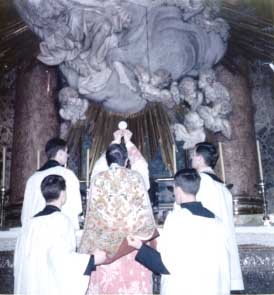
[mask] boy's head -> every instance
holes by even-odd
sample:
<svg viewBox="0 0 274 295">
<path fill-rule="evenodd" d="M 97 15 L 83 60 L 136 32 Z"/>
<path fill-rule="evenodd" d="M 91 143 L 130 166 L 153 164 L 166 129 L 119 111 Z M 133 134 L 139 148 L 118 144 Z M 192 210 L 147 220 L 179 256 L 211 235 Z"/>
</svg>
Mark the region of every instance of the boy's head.
<svg viewBox="0 0 274 295">
<path fill-rule="evenodd" d="M 125 167 L 128 157 L 127 149 L 126 149 L 125 145 L 121 144 L 111 144 L 108 148 L 106 152 L 106 158 L 108 166 L 109 166 L 114 163 L 115 163 L 122 167 Z"/>
<path fill-rule="evenodd" d="M 208 142 L 202 142 L 195 145 L 195 147 L 194 154 L 192 158 L 192 167 L 198 170 L 203 168 L 205 167 L 209 167 L 214 168 L 217 162 L 218 158 L 218 152 L 215 146 L 212 144 Z"/>
<path fill-rule="evenodd" d="M 46 177 L 42 180 L 41 187 L 42 194 L 45 199 L 46 203 L 48 203 L 59 202 L 61 206 L 65 203 L 66 199 L 66 184 L 65 180 L 62 176 L 58 175 L 50 175 Z"/>
<path fill-rule="evenodd" d="M 45 147 L 45 151 L 48 159 L 53 159 L 57 161 L 62 165 L 64 165 L 67 163 L 68 157 L 68 149 L 66 141 L 60 138 L 51 138 L 47 143 Z"/>
<path fill-rule="evenodd" d="M 193 169 L 187 168 L 189 169 L 184 169 L 180 170 L 175 174 L 174 181 L 174 186 L 175 186 L 174 190 L 176 203 L 178 204 L 186 202 L 195 201 L 196 199 L 196 194 L 198 193 L 200 186 L 200 176 L 198 172 L 194 169 Z"/>
</svg>

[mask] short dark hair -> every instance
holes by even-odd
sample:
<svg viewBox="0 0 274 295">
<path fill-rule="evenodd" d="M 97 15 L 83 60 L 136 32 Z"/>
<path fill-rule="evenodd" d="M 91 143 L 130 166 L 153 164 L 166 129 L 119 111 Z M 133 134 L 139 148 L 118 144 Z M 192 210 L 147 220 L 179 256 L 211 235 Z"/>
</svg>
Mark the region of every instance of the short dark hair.
<svg viewBox="0 0 274 295">
<path fill-rule="evenodd" d="M 66 184 L 65 180 L 62 176 L 58 175 L 50 175 L 46 177 L 42 180 L 41 187 L 42 194 L 47 202 L 50 202 L 55 200 L 59 198 L 61 191 L 65 191 L 66 189 Z"/>
<path fill-rule="evenodd" d="M 59 150 L 65 150 L 67 147 L 67 142 L 64 140 L 60 138 L 52 138 L 46 143 L 45 150 L 46 154 L 48 159 L 54 158 Z"/>
<path fill-rule="evenodd" d="M 203 158 L 206 164 L 207 165 L 213 168 L 214 168 L 217 162 L 219 156 L 218 153 L 217 149 L 212 143 L 206 142 L 202 142 L 195 145 L 195 150 L 196 154 L 201 155 Z"/>
<path fill-rule="evenodd" d="M 197 169 L 187 168 L 186 169 L 182 169 L 177 172 L 174 177 L 175 186 L 180 187 L 185 193 L 195 195 L 195 197 L 198 192 L 200 187 L 200 178 L 201 180 L 199 173 L 195 170 Z"/>
<path fill-rule="evenodd" d="M 126 161 L 128 157 L 128 153 L 126 148 L 125 145 L 121 144 L 111 144 L 108 148 L 106 152 L 106 158 L 108 166 L 109 166 L 113 163 L 115 163 L 119 165 L 120 166 L 124 166 Z"/>
</svg>

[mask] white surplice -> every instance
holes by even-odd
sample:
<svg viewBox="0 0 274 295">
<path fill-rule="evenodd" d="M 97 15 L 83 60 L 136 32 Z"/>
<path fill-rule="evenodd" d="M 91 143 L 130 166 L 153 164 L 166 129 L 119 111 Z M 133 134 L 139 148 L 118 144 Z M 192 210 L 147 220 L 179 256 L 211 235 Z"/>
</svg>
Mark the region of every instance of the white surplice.
<svg viewBox="0 0 274 295">
<path fill-rule="evenodd" d="M 40 188 L 41 183 L 46 176 L 54 174 L 64 177 L 66 184 L 66 189 L 67 199 L 62 209 L 62 211 L 65 215 L 69 217 L 74 226 L 75 230 L 79 229 L 79 225 L 78 216 L 82 211 L 82 207 L 80 191 L 80 187 L 78 179 L 74 173 L 69 169 L 65 168 L 61 166 L 56 166 L 42 171 L 38 171 L 33 174 L 28 180 L 26 185 L 23 204 L 21 216 L 21 222 L 23 226 L 36 214 L 44 208 L 46 204 Z"/>
<path fill-rule="evenodd" d="M 65 215 L 60 212 L 55 212 L 49 215 L 32 218 L 22 229 L 16 245 L 14 260 L 14 267 L 15 285 L 14 294 L 41 295 L 84 295 L 88 285 L 89 276 L 83 276 L 90 258 L 90 255 L 76 253 L 76 241 L 74 228 L 70 221 Z"/>
<path fill-rule="evenodd" d="M 230 294 L 229 252 L 227 246 L 227 239 L 223 224 L 215 218 L 208 218 L 199 216 L 192 214 L 188 209 L 183 209 L 178 206 L 174 211 L 170 212 L 166 219 L 163 230 L 160 235 L 158 248 L 161 254 L 162 260 L 170 275 L 162 275 L 161 282 L 161 295 L 181 294 L 192 295 L 226 295 Z"/>
<path fill-rule="evenodd" d="M 214 180 L 208 175 L 204 172 L 215 174 L 213 170 L 209 167 L 201 171 L 200 172 L 201 179 L 200 188 L 198 193 L 196 197 L 197 201 L 202 202 L 203 206 L 213 212 L 216 216 L 220 218 L 224 225 L 229 238 L 230 261 L 231 279 L 231 290 L 243 290 L 244 288 L 238 249 L 236 241 L 235 229 L 233 217 L 233 205 L 232 196 L 230 192 L 223 183 L 218 182 Z"/>
</svg>

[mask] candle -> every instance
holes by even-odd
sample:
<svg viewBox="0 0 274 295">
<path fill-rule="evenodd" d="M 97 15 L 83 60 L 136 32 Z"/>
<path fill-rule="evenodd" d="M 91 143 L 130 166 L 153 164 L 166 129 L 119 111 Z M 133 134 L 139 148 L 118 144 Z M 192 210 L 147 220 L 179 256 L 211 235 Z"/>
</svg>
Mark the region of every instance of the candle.
<svg viewBox="0 0 274 295">
<path fill-rule="evenodd" d="M 40 151 L 38 148 L 37 153 L 37 171 L 40 167 Z"/>
<path fill-rule="evenodd" d="M 176 148 L 175 144 L 172 145 L 173 151 L 173 157 L 174 165 L 173 163 L 174 172 L 174 176 L 176 174 L 177 170 L 176 154 Z"/>
<path fill-rule="evenodd" d="M 263 173 L 262 164 L 261 155 L 260 148 L 260 144 L 258 140 L 256 140 L 257 153 L 258 163 L 259 169 L 259 173 L 260 181 L 263 182 Z"/>
<path fill-rule="evenodd" d="M 224 161 L 223 156 L 223 152 L 222 143 L 220 142 L 218 143 L 219 151 L 220 161 L 221 171 L 222 179 L 224 183 L 226 182 L 225 175 Z"/>
<path fill-rule="evenodd" d="M 87 153 L 86 166 L 86 186 L 89 187 L 89 167 L 90 155 L 90 151 L 91 150 L 87 149 Z"/>
<path fill-rule="evenodd" d="M 2 181 L 1 183 L 2 187 L 5 187 L 5 178 L 6 162 L 6 147 L 3 147 L 2 152 Z"/>
</svg>

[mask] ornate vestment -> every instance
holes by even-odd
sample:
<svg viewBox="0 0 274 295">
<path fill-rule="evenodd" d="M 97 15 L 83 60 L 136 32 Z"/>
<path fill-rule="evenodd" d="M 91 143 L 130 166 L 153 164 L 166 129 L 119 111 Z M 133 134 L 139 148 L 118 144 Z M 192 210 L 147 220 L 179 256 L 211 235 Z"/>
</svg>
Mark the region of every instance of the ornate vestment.
<svg viewBox="0 0 274 295">
<path fill-rule="evenodd" d="M 122 242 L 129 234 L 133 234 L 144 240 L 151 238 L 155 230 L 155 224 L 149 197 L 142 177 L 138 172 L 125 168 L 113 164 L 108 170 L 100 173 L 92 179 L 91 188 L 86 217 L 84 230 L 80 246 L 80 252 L 85 253 L 91 253 L 96 248 L 102 249 L 106 251 L 109 257 L 115 255 Z M 96 271 L 92 274 L 89 287 L 88 294 L 152 294 L 152 275 L 150 271 L 135 261 L 136 250 L 124 256 L 107 265 L 97 266 Z"/>
<path fill-rule="evenodd" d="M 112 165 L 109 170 L 100 173 L 94 178 L 92 182 L 85 223 L 84 231 L 80 245 L 80 252 L 90 254 L 97 248 L 105 250 L 110 257 L 116 253 L 123 240 L 129 235 L 134 235 L 144 240 L 151 238 L 155 229 L 155 224 L 150 201 L 141 176 L 138 172 L 125 168 L 116 165 Z"/>
</svg>

